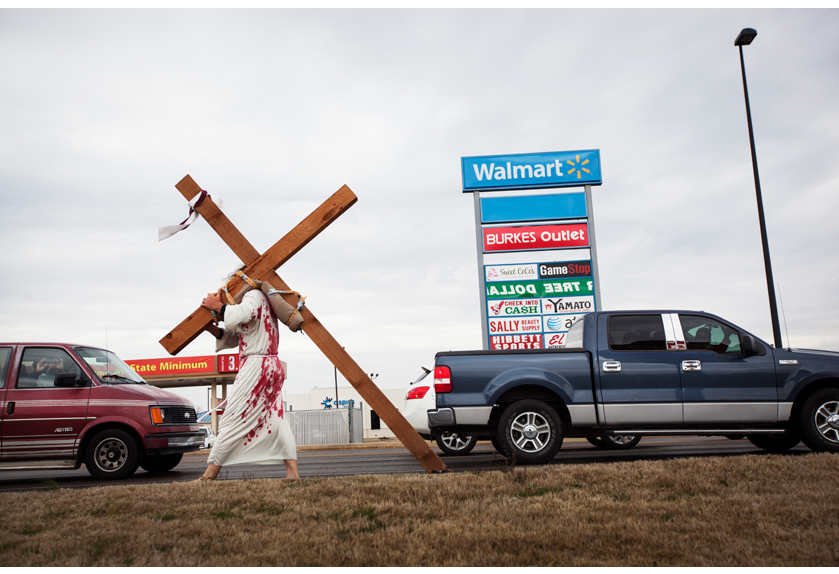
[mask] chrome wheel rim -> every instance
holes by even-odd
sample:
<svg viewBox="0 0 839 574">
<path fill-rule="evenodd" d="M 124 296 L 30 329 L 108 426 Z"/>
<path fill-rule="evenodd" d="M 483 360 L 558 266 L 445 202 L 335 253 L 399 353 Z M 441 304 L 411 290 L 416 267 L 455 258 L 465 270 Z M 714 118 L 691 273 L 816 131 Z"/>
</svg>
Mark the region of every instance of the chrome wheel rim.
<svg viewBox="0 0 839 574">
<path fill-rule="evenodd" d="M 117 471 L 125 465 L 128 455 L 128 448 L 124 442 L 115 438 L 109 438 L 98 444 L 95 450 L 94 460 L 97 467 L 104 472 L 113 472 Z"/>
<path fill-rule="evenodd" d="M 472 437 L 463 435 L 459 433 L 444 433 L 442 437 L 442 441 L 450 450 L 461 450 L 467 447 Z"/>
<path fill-rule="evenodd" d="M 834 443 L 839 443 L 839 401 L 828 401 L 820 406 L 816 411 L 814 418 L 815 425 L 820 434 L 827 440 Z"/>
<path fill-rule="evenodd" d="M 551 439 L 551 429 L 550 424 L 546 418 L 540 414 L 535 412 L 524 412 L 515 417 L 511 424 L 510 431 L 510 437 L 516 448 L 524 452 L 531 453 L 537 452 L 545 448 Z"/>
</svg>

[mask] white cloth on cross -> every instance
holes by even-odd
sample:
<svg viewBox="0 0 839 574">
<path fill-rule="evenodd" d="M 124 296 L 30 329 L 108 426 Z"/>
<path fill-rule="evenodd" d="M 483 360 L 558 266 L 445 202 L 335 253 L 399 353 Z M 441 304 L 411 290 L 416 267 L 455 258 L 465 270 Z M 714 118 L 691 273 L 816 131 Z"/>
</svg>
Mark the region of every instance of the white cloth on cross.
<svg viewBox="0 0 839 574">
<path fill-rule="evenodd" d="M 224 335 L 217 343 L 217 351 L 239 345 L 240 369 L 237 375 L 224 412 L 220 419 L 218 436 L 207 462 L 220 466 L 245 463 L 258 464 L 280 464 L 285 460 L 297 460 L 296 443 L 289 424 L 284 416 L 281 392 L 285 376 L 281 363 L 277 355 L 279 336 L 277 321 L 264 294 L 256 289 L 245 294 L 240 305 L 226 305 L 224 315 Z"/>
<path fill-rule="evenodd" d="M 159 241 L 166 239 L 185 229 L 190 226 L 193 221 L 197 218 L 199 214 L 195 209 L 200 202 L 206 197 L 210 197 L 206 191 L 202 190 L 202 192 L 189 201 L 190 211 L 188 217 L 178 225 L 175 225 L 159 227 Z M 213 198 L 216 205 L 221 209 L 223 208 L 223 201 L 218 197 Z"/>
</svg>

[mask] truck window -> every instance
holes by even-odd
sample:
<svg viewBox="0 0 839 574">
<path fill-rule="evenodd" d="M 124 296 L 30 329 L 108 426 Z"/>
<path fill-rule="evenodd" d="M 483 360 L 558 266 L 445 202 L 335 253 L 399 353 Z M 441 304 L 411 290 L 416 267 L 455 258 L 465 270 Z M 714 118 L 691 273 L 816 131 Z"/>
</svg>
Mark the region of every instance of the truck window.
<svg viewBox="0 0 839 574">
<path fill-rule="evenodd" d="M 10 362 L 12 349 L 9 347 L 0 347 L 0 388 L 4 388 L 8 367 Z"/>
<path fill-rule="evenodd" d="M 583 329 L 584 321 L 581 316 L 570 328 L 566 335 L 564 348 L 583 348 Z"/>
<path fill-rule="evenodd" d="M 64 374 L 75 374 L 77 378 L 81 376 L 81 370 L 67 352 L 58 348 L 41 348 L 31 347 L 25 349 L 18 374 L 16 388 L 54 388 L 54 382 L 57 375 Z"/>
<path fill-rule="evenodd" d="M 692 315 L 679 315 L 686 344 L 688 350 L 705 350 L 724 355 L 741 355 L 741 350 L 739 333 L 731 327 L 711 318 Z"/>
<path fill-rule="evenodd" d="M 667 350 L 664 330 L 661 315 L 616 315 L 610 317 L 608 321 L 608 340 L 610 349 L 617 351 L 662 350 Z"/>
</svg>

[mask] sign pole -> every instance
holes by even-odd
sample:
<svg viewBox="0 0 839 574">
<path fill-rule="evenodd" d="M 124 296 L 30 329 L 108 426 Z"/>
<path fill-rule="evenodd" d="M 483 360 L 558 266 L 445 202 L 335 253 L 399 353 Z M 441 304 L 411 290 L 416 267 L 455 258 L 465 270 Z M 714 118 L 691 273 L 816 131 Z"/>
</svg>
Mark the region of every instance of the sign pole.
<svg viewBox="0 0 839 574">
<path fill-rule="evenodd" d="M 475 215 L 475 222 L 479 279 L 480 302 L 483 350 L 489 350 L 487 305 L 486 288 L 486 279 L 484 267 L 482 217 L 481 212 L 480 191 L 474 191 L 473 195 Z"/>
<path fill-rule="evenodd" d="M 588 220 L 588 228 L 590 244 L 590 252 L 592 264 L 592 278 L 594 283 L 595 303 L 595 311 L 599 311 L 603 309 L 601 297 L 599 275 L 599 268 L 597 254 L 595 232 L 593 208 L 593 203 L 591 185 L 585 185 L 585 197 Z"/>
</svg>

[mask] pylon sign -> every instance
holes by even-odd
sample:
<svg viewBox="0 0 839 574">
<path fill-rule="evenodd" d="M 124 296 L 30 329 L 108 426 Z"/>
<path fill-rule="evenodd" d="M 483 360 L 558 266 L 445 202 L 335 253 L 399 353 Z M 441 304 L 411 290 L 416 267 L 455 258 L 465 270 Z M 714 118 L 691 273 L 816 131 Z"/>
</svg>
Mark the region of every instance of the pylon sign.
<svg viewBox="0 0 839 574">
<path fill-rule="evenodd" d="M 591 187 L 602 183 L 599 150 L 468 157 L 462 158 L 463 191 L 474 193 L 477 249 L 479 266 L 483 345 L 485 349 L 533 349 L 562 347 L 568 329 L 581 315 L 600 309 L 600 299 Z M 480 191 L 506 192 L 481 198 Z M 541 189 L 537 194 L 521 194 L 522 190 Z M 585 191 L 562 189 L 572 186 L 583 186 Z"/>
</svg>

